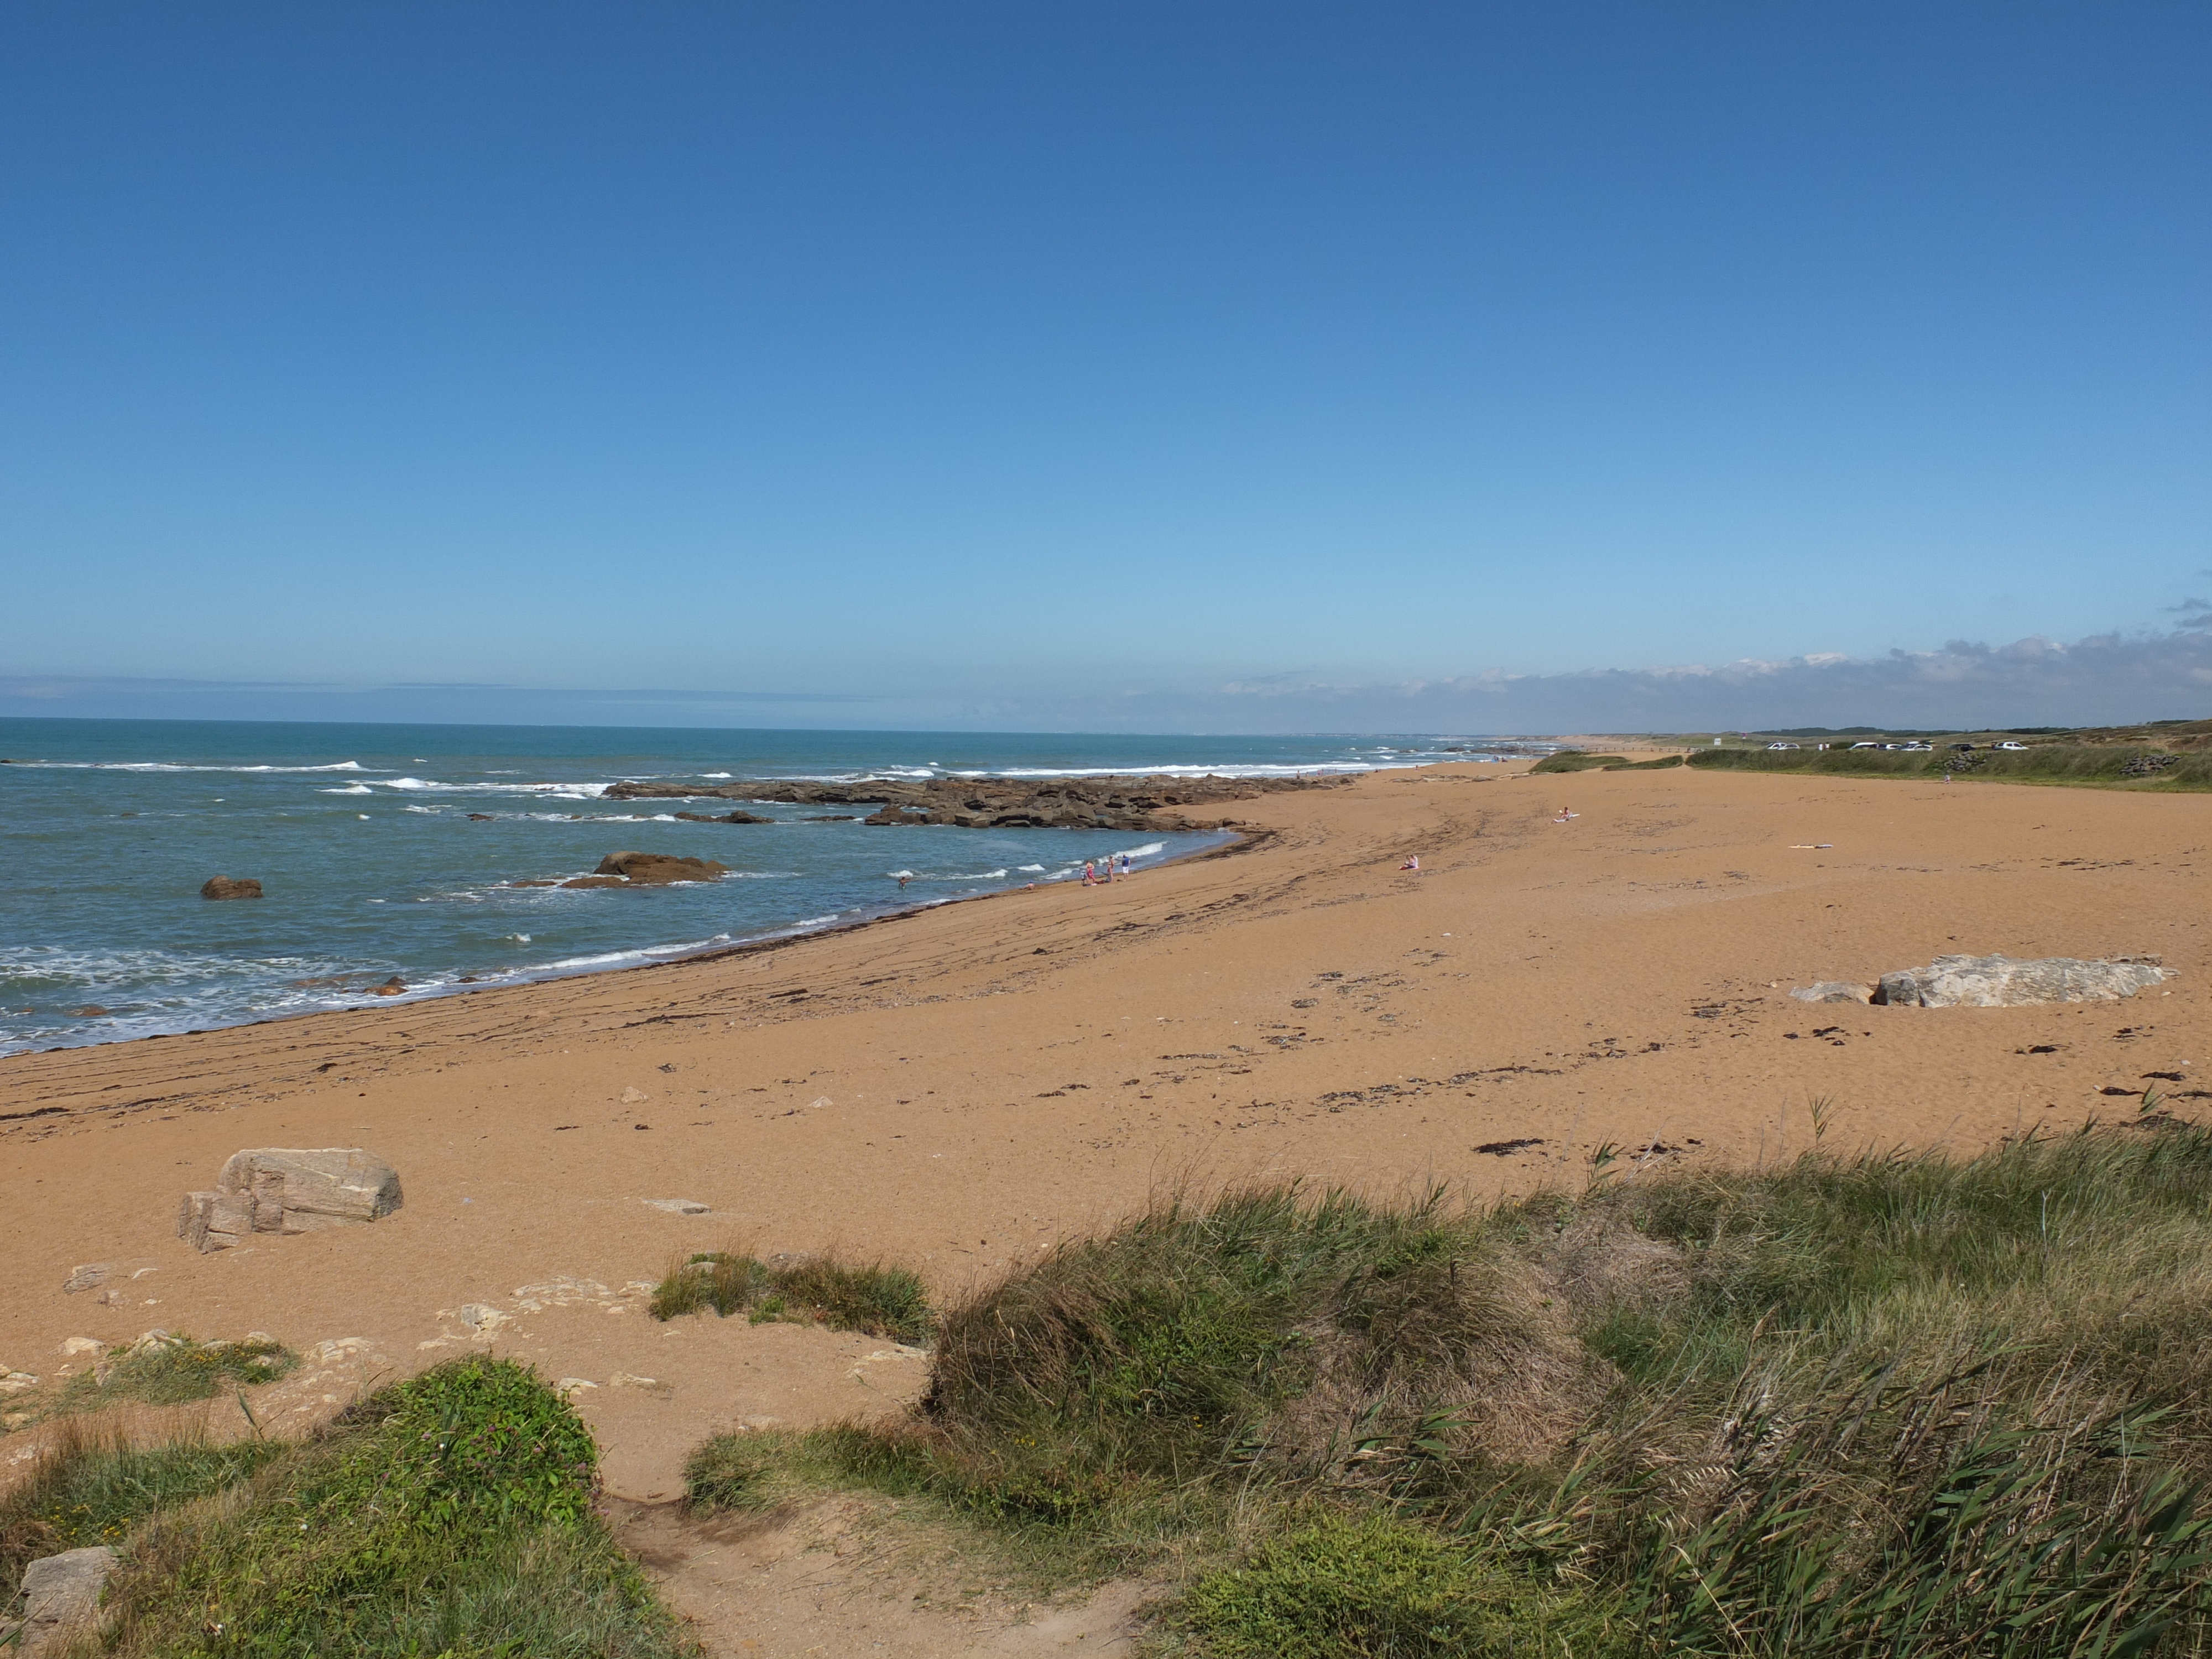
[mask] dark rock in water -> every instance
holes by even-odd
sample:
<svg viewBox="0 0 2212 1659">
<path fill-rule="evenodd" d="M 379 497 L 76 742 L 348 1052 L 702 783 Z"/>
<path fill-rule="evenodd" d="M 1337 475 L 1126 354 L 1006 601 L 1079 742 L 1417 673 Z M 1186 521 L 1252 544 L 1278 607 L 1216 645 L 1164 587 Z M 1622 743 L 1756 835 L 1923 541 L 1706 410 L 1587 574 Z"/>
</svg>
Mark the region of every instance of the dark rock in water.
<svg viewBox="0 0 2212 1659">
<path fill-rule="evenodd" d="M 399 975 L 394 975 L 383 983 L 372 988 L 374 994 L 381 996 L 394 996 L 402 994 L 409 988 Z"/>
<path fill-rule="evenodd" d="M 1218 827 L 1228 820 L 1187 818 L 1175 809 L 1249 799 L 1282 792 L 1343 787 L 1346 777 L 1302 780 L 1206 777 L 1125 776 L 1038 780 L 968 779 L 832 783 L 785 780 L 750 780 L 713 787 L 628 780 L 607 787 L 601 799 L 614 800 L 715 798 L 794 804 L 878 806 L 863 822 L 877 825 L 946 825 L 971 828 L 1081 828 L 1167 831 Z"/>
<path fill-rule="evenodd" d="M 494 816 L 490 814 L 473 811 L 466 814 L 470 821 L 479 822 L 492 821 Z"/>
<path fill-rule="evenodd" d="M 256 878 L 234 878 L 218 876 L 207 880 L 200 890 L 201 897 L 210 900 L 258 899 L 264 896 L 262 884 Z"/>
<path fill-rule="evenodd" d="M 73 1011 L 74 1017 L 83 1018 L 95 1018 L 108 1017 L 112 1012 L 107 1008 L 100 1005 L 86 1005 Z"/>
<path fill-rule="evenodd" d="M 587 889 L 628 886 L 629 883 L 619 877 L 593 875 L 570 878 L 558 883 L 522 884 L 517 884 L 545 885 L 555 885 L 563 889 Z"/>
<path fill-rule="evenodd" d="M 565 887 L 614 884 L 606 878 L 617 878 L 628 884 L 667 884 L 675 883 L 713 881 L 728 872 L 728 866 L 718 861 L 634 851 L 612 853 L 603 859 L 592 877 L 575 878 L 560 884 Z"/>
<path fill-rule="evenodd" d="M 702 823 L 719 823 L 736 824 L 759 823 L 773 823 L 775 819 L 757 816 L 741 811 L 734 811 L 718 816 L 686 811 L 678 811 L 672 815 L 679 820 Z"/>
<path fill-rule="evenodd" d="M 860 815 L 854 814 L 811 816 L 801 821 L 809 823 L 821 823 L 860 821 Z"/>
</svg>

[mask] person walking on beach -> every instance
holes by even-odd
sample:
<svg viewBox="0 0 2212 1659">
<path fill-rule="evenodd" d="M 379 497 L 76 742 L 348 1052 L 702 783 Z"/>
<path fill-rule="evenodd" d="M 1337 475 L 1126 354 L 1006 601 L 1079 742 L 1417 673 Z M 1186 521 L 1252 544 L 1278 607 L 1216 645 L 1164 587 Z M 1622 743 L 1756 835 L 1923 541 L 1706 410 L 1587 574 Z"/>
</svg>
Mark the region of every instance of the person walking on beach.
<svg viewBox="0 0 2212 1659">
<path fill-rule="evenodd" d="M 1083 884 L 1088 888 L 1097 884 L 1096 877 L 1095 864 L 1093 860 L 1086 860 L 1084 866 Z"/>
</svg>

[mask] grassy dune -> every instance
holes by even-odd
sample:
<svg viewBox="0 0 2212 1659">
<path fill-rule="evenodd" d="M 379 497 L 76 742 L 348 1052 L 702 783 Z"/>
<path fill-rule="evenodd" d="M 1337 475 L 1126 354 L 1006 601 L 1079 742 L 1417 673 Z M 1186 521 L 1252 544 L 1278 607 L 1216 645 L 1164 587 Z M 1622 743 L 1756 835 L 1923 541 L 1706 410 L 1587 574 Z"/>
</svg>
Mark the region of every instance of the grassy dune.
<svg viewBox="0 0 2212 1659">
<path fill-rule="evenodd" d="M 1957 781 L 1988 781 L 2118 787 L 2160 792 L 2212 789 L 2212 750 L 2179 753 L 2160 748 L 2094 744 L 2046 744 L 2012 752 L 1981 748 L 1961 756 L 1939 744 L 1933 751 L 1802 748 L 1792 750 L 1734 748 L 1703 749 L 1689 754 L 1686 764 L 1702 769 L 1941 779 L 1948 769 Z"/>
<path fill-rule="evenodd" d="M 11 1589 L 28 1559 L 99 1541 L 122 1545 L 125 1560 L 107 1593 L 107 1636 L 94 1650 L 126 1656 L 574 1656 L 605 1659 L 659 1659 L 688 1650 L 636 1570 L 617 1549 L 593 1508 L 595 1446 L 565 1401 L 522 1365 L 472 1358 L 441 1366 L 370 1396 L 310 1441 L 213 1447 L 189 1443 L 143 1449 L 72 1436 L 0 1505 L 0 1571 Z"/>
<path fill-rule="evenodd" d="M 1158 1625 L 1157 1650 L 1195 1655 L 2095 1655 L 2199 1653 L 2212 1636 L 2212 1538 L 2199 1484 L 2212 1468 L 2212 1136 L 2152 1115 L 2138 1126 L 2014 1145 L 1971 1160 L 1823 1154 L 1761 1171 L 1653 1170 L 1488 1209 L 1455 1209 L 1439 1194 L 1396 1207 L 1288 1186 L 1165 1204 L 1107 1237 L 1069 1244 L 941 1317 L 928 1399 L 911 1420 L 887 1429 L 726 1437 L 702 1447 L 690 1469 L 696 1504 L 762 1510 L 822 1485 L 879 1487 L 966 1515 L 991 1547 L 1048 1580 L 1151 1571 L 1176 1589 Z"/>
</svg>

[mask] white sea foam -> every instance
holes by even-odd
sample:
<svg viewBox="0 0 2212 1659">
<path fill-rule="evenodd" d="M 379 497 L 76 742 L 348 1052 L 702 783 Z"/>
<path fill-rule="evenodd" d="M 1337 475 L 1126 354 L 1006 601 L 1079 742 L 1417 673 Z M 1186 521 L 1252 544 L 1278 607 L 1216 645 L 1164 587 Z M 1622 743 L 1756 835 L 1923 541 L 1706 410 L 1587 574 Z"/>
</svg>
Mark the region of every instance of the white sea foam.
<svg viewBox="0 0 2212 1659">
<path fill-rule="evenodd" d="M 359 762 L 349 761 L 315 765 L 284 766 L 268 764 L 205 764 L 166 762 L 108 763 L 93 762 L 17 761 L 9 763 L 19 767 L 50 769 L 81 769 L 141 773 L 307 774 L 337 772 L 362 772 L 378 769 L 364 768 Z"/>
<path fill-rule="evenodd" d="M 357 796 L 372 794 L 374 791 L 366 783 L 356 783 L 346 786 L 325 789 L 319 792 L 329 794 Z"/>
</svg>

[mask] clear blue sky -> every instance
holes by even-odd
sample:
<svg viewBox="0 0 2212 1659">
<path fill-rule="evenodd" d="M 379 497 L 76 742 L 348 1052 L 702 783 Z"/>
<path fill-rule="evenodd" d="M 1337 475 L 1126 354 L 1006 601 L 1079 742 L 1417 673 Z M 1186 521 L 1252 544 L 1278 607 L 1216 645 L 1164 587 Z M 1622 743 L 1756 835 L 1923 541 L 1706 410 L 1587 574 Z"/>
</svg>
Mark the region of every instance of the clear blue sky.
<svg viewBox="0 0 2212 1659">
<path fill-rule="evenodd" d="M 1797 659 L 2104 634 L 2156 656 L 2125 708 L 2081 702 L 2110 672 L 2018 681 L 2006 709 L 2124 717 L 2212 712 L 2212 633 L 2173 608 L 2212 592 L 2212 9 L 2194 4 L 676 4 L 106 5 L 28 2 L 0 11 L 0 712 L 202 712 L 169 682 L 436 683 L 778 695 L 701 706 L 750 724 L 1481 727 L 1469 679 Z"/>
</svg>

